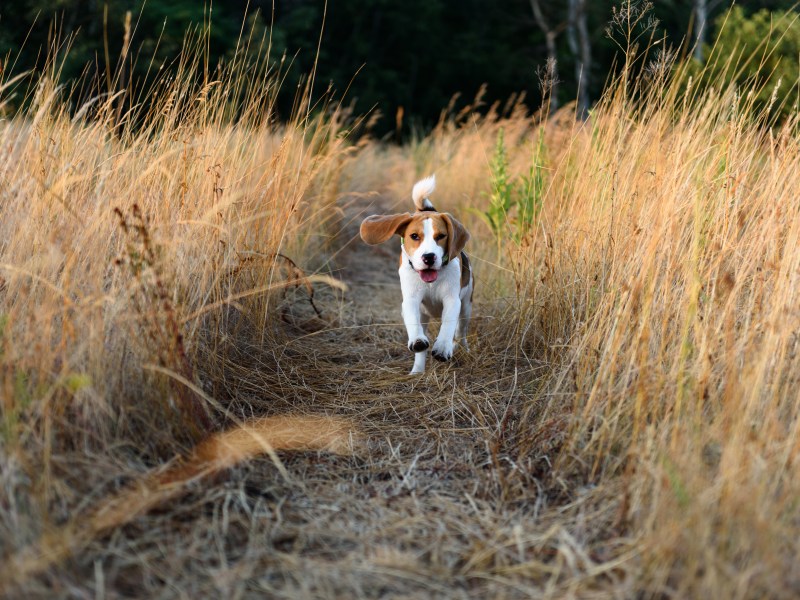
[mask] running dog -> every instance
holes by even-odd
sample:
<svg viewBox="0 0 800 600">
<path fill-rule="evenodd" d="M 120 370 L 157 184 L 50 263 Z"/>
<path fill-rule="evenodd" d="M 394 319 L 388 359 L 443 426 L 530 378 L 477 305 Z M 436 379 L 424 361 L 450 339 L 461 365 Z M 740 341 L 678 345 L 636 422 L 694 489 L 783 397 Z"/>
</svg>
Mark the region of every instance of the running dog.
<svg viewBox="0 0 800 600">
<path fill-rule="evenodd" d="M 408 334 L 408 348 L 416 354 L 411 374 L 421 374 L 425 371 L 426 357 L 430 344 L 426 334 L 430 317 L 442 318 L 441 328 L 432 348 L 432 356 L 441 361 L 452 359 L 455 337 L 468 349 L 466 337 L 471 314 L 474 280 L 469 260 L 463 249 L 470 237 L 464 226 L 448 213 L 439 213 L 429 199 L 436 186 L 435 175 L 417 182 L 413 187 L 412 198 L 416 209 L 415 213 L 370 216 L 363 221 L 360 228 L 360 235 L 367 244 L 373 245 L 385 242 L 394 235 L 400 236 L 401 248 L 399 272 L 402 295 L 402 315 Z"/>
</svg>

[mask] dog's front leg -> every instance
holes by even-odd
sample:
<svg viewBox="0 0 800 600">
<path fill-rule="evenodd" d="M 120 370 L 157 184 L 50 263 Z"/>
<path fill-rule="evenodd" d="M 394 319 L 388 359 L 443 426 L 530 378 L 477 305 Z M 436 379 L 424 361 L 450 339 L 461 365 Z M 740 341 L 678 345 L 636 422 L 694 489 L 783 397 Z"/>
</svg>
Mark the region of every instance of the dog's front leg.
<svg viewBox="0 0 800 600">
<path fill-rule="evenodd" d="M 445 299 L 443 303 L 442 318 L 442 322 L 440 330 L 432 349 L 432 356 L 438 360 L 443 361 L 449 360 L 453 355 L 455 331 L 459 320 L 461 305 L 461 301 L 458 297 Z"/>
<path fill-rule="evenodd" d="M 425 333 L 424 327 L 421 320 L 420 301 L 412 299 L 403 301 L 402 310 L 404 322 L 406 326 L 409 338 L 408 345 L 409 349 L 415 353 L 415 360 L 410 374 L 423 374 L 425 369 L 427 351 L 429 346 L 429 341 Z"/>
<path fill-rule="evenodd" d="M 408 335 L 408 347 L 412 352 L 419 353 L 427 351 L 429 345 L 429 341 L 425 334 L 421 321 L 420 298 L 412 297 L 403 300 L 402 307 L 402 314 Z"/>
<path fill-rule="evenodd" d="M 412 352 L 419 353 L 426 352 L 430 344 L 425 332 L 421 318 L 421 305 L 425 291 L 414 271 L 409 266 L 403 265 L 399 270 L 402 295 L 402 315 L 408 335 L 408 347 Z M 418 361 L 415 361 L 415 368 L 412 372 L 417 372 Z"/>
</svg>

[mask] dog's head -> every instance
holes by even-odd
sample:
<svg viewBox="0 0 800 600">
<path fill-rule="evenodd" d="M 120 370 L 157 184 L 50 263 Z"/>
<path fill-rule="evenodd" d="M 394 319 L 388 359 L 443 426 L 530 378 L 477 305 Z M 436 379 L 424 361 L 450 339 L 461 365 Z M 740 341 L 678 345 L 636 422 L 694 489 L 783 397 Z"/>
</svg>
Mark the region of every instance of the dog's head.
<svg viewBox="0 0 800 600">
<path fill-rule="evenodd" d="M 421 212 L 370 216 L 362 222 L 360 232 L 362 239 L 369 244 L 378 244 L 386 241 L 395 234 L 400 236 L 404 257 L 424 282 L 429 283 L 436 281 L 439 271 L 453 259 L 458 257 L 470 237 L 464 226 L 449 214 L 436 212 L 432 207 Z"/>
</svg>

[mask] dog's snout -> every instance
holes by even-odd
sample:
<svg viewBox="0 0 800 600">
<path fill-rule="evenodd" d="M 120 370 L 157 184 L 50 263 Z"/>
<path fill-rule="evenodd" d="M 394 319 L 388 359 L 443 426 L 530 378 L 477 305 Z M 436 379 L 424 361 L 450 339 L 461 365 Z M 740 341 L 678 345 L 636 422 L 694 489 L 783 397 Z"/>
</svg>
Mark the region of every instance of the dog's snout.
<svg viewBox="0 0 800 600">
<path fill-rule="evenodd" d="M 428 266 L 432 266 L 435 262 L 436 261 L 436 257 L 435 253 L 424 253 L 421 258 L 424 264 Z"/>
</svg>

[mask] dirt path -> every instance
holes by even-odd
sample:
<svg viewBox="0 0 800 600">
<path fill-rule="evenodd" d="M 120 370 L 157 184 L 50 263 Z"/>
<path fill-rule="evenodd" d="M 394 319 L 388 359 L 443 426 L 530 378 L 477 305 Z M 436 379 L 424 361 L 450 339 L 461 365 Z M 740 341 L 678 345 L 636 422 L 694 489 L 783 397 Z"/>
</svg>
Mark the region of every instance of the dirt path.
<svg viewBox="0 0 800 600">
<path fill-rule="evenodd" d="M 519 395 L 513 363 L 478 341 L 469 355 L 460 350 L 450 364 L 430 362 L 425 376 L 408 376 L 414 357 L 407 351 L 401 318 L 396 241 L 369 248 L 357 237 L 360 220 L 368 214 L 400 210 L 385 198 L 371 203 L 355 202 L 348 207 L 334 274 L 351 288 L 342 296 L 322 292 L 316 303 L 334 326 L 291 338 L 276 359 L 277 371 L 258 370 L 264 380 L 240 380 L 239 395 L 264 404 L 265 412 L 304 411 L 348 416 L 360 423 L 371 441 L 360 457 L 344 458 L 325 455 L 287 455 L 285 465 L 295 480 L 281 481 L 268 461 L 259 461 L 243 469 L 244 507 L 263 502 L 264 519 L 240 518 L 240 538 L 259 545 L 244 569 L 241 557 L 227 557 L 254 580 L 245 587 L 282 597 L 404 597 L 527 597 L 539 588 L 517 576 L 499 576 L 493 567 L 519 561 L 520 544 L 509 542 L 534 523 L 545 502 L 532 478 L 542 457 L 531 457 L 509 477 L 496 468 L 504 459 L 502 438 Z M 265 400 L 263 392 L 273 388 L 277 376 L 280 392 Z M 477 340 L 486 326 L 476 319 Z"/>
</svg>

